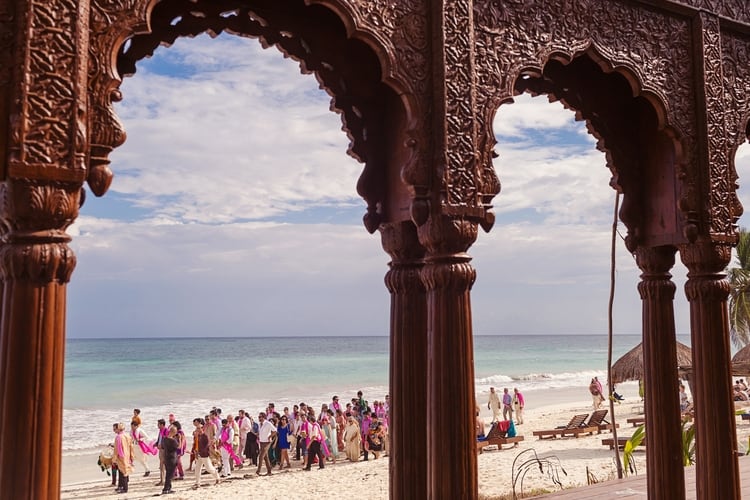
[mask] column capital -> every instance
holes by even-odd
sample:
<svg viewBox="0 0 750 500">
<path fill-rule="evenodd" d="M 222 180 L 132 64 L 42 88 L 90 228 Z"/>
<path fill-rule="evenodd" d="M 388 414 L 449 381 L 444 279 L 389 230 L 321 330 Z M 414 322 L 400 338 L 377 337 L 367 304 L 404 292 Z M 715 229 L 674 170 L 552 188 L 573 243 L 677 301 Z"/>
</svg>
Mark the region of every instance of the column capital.
<svg viewBox="0 0 750 500">
<path fill-rule="evenodd" d="M 674 266 L 675 258 L 676 248 L 672 247 L 638 247 L 635 252 L 637 264 L 642 271 L 641 280 L 638 285 L 638 290 L 643 300 L 650 299 L 658 300 L 665 299 L 670 301 L 674 299 L 676 288 L 675 284 L 671 280 L 672 275 L 668 271 Z"/>
<path fill-rule="evenodd" d="M 82 193 L 80 183 L 67 184 L 56 182 L 45 183 L 41 181 L 24 179 L 13 179 L 0 184 L 0 235 L 2 239 L 0 250 L 0 276 L 4 281 L 21 280 L 42 283 L 56 282 L 61 283 L 68 283 L 76 263 L 75 254 L 68 245 L 72 238 L 64 231 L 77 217 Z"/>
<path fill-rule="evenodd" d="M 414 224 L 410 221 L 380 224 L 381 239 L 384 250 L 392 257 L 385 279 L 386 288 L 392 293 L 419 293 L 424 292 L 424 286 L 420 277 L 420 271 L 424 264 L 424 247 L 420 244 Z"/>
<path fill-rule="evenodd" d="M 690 302 L 700 299 L 709 300 L 726 301 L 730 291 L 729 283 L 726 277 L 726 267 L 731 260 L 731 245 L 724 243 L 701 242 L 695 244 L 691 244 L 680 248 L 680 252 L 682 261 L 688 269 L 688 280 L 685 285 L 686 296 Z"/>
<path fill-rule="evenodd" d="M 459 291 L 471 289 L 476 278 L 476 272 L 469 262 L 471 258 L 467 252 L 470 246 L 476 239 L 478 232 L 478 224 L 461 218 L 438 215 L 432 217 L 418 229 L 419 239 L 427 249 L 424 268 L 422 270 L 422 280 L 428 290 L 442 289 Z"/>
<path fill-rule="evenodd" d="M 705 275 L 724 274 L 726 267 L 731 261 L 731 257 L 732 245 L 724 242 L 718 242 L 700 241 L 695 243 L 681 246 L 679 248 L 682 263 L 689 269 L 688 277 L 694 277 Z"/>
</svg>

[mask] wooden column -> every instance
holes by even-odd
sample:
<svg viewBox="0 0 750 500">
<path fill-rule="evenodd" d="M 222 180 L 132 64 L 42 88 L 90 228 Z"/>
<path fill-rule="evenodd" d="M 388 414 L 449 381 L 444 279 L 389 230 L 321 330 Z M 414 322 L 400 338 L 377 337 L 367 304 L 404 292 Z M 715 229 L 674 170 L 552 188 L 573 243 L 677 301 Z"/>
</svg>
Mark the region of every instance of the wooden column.
<svg viewBox="0 0 750 500">
<path fill-rule="evenodd" d="M 427 498 L 427 417 L 427 314 L 425 290 L 419 273 L 423 265 L 424 249 L 419 242 L 414 224 L 410 221 L 380 225 L 383 248 L 391 255 L 390 269 L 385 278 L 386 285 L 391 294 L 390 354 L 389 465 L 389 491 L 391 499 L 410 499 L 419 500 Z"/>
<path fill-rule="evenodd" d="M 643 352 L 645 372 L 645 401 L 647 457 L 647 478 L 649 499 L 680 500 L 685 499 L 684 468 L 682 458 L 682 438 L 680 420 L 677 361 L 673 300 L 676 288 L 668 271 L 674 266 L 676 249 L 672 247 L 640 248 L 636 252 L 638 265 L 643 272 L 638 287 L 643 303 Z"/>
<path fill-rule="evenodd" d="M 693 381 L 696 436 L 696 480 L 697 500 L 717 500 L 741 498 L 738 466 L 736 433 L 733 398 L 731 382 L 729 334 L 727 302 L 730 287 L 724 271 L 731 258 L 731 247 L 727 244 L 715 244 L 708 242 L 699 242 L 680 249 L 682 261 L 689 270 L 685 291 L 690 304 L 693 365 Z"/>
<path fill-rule="evenodd" d="M 474 429 L 476 407 L 470 293 L 476 274 L 469 262 L 471 258 L 466 252 L 477 236 L 477 225 L 462 219 L 453 219 L 446 216 L 433 217 L 424 225 L 419 227 L 420 242 L 428 249 L 422 276 L 427 292 L 428 331 L 427 390 L 427 463 L 428 499 L 473 499 L 478 497 L 477 462 Z"/>
<path fill-rule="evenodd" d="M 60 497 L 65 328 L 66 285 L 75 266 L 75 257 L 68 245 L 70 238 L 64 231 L 76 219 L 81 199 L 81 187 L 87 176 L 87 73 L 89 0 L 11 0 L 2 2 L 0 20 L 4 34 L 0 46 L 0 165 L 0 276 L 2 286 L 0 330 L 0 497 L 17 500 L 55 499 Z"/>
<path fill-rule="evenodd" d="M 0 488 L 3 498 L 24 499 L 59 499 L 60 489 L 65 330 L 66 286 L 75 265 L 75 256 L 67 244 L 70 238 L 63 231 L 46 227 L 40 222 L 37 228 L 13 229 L 5 235 L 0 250 L 0 271 L 2 278 L 2 314 L 0 322 L 0 418 L 3 423 L 0 435 Z M 3 194 L 18 204 L 14 215 L 33 214 L 42 217 L 44 210 L 77 211 L 78 186 L 70 189 L 49 187 L 45 190 L 31 183 L 6 183 L 2 187 Z M 33 206 L 32 196 L 39 196 L 43 206 Z M 2 214 L 7 222 L 8 211 Z"/>
</svg>

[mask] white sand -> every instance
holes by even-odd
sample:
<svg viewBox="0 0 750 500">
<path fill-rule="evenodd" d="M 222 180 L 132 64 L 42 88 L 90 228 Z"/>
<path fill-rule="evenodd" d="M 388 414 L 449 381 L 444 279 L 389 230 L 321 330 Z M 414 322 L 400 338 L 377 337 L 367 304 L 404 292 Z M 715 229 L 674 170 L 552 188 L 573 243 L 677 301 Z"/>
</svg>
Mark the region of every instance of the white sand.
<svg viewBox="0 0 750 500">
<path fill-rule="evenodd" d="M 597 481 L 604 481 L 616 477 L 613 451 L 601 444 L 602 438 L 611 437 L 610 431 L 600 435 L 540 440 L 532 435 L 533 430 L 550 429 L 567 423 L 574 414 L 591 412 L 591 401 L 582 390 L 544 392 L 544 401 L 540 401 L 542 393 L 526 393 L 527 405 L 524 424 L 517 427 L 518 433 L 526 437 L 517 447 L 510 447 L 499 450 L 489 446 L 478 458 L 479 494 L 487 499 L 511 493 L 513 461 L 522 452 L 533 449 L 540 458 L 556 459 L 568 475 L 559 470 L 559 477 L 563 487 L 568 488 L 587 484 L 587 468 Z M 232 478 L 217 486 L 206 486 L 197 491 L 191 489 L 194 478 L 193 473 L 187 473 L 185 480 L 172 483 L 176 494 L 168 495 L 172 499 L 198 499 L 202 500 L 236 498 L 288 499 L 298 497 L 333 498 L 349 492 L 367 492 L 366 497 L 372 499 L 388 498 L 388 457 L 366 462 L 350 463 L 344 460 L 327 466 L 324 470 L 301 471 L 298 462 L 292 461 L 292 468 L 285 471 L 275 471 L 271 477 L 256 477 L 254 465 L 235 472 Z M 64 459 L 62 499 L 144 498 L 158 495 L 162 488 L 154 485 L 158 479 L 158 465 L 152 461 L 152 476 L 144 479 L 139 464 L 131 477 L 129 494 L 116 495 L 108 477 L 95 466 L 97 455 L 85 457 L 85 464 L 79 459 Z M 623 404 L 615 405 L 615 414 L 619 425 L 618 436 L 630 437 L 634 429 L 625 419 L 637 414 L 639 404 L 636 384 L 622 384 L 618 388 L 626 398 Z M 559 489 L 548 476 L 547 471 L 540 473 L 537 467 L 528 468 L 523 484 L 523 491 L 527 493 L 532 489 L 555 491 Z M 77 483 L 74 470 L 83 466 L 92 470 L 95 483 Z M 750 432 L 750 424 L 738 421 L 738 437 L 743 451 Z M 636 464 L 641 475 L 646 472 L 645 451 L 637 450 Z M 478 395 L 478 402 L 483 408 L 483 416 L 489 424 L 490 418 L 483 395 Z M 519 459 L 519 463 L 533 455 L 528 451 Z M 211 484 L 209 476 L 203 475 L 203 484 Z M 249 474 L 246 480 L 237 472 Z M 520 493 L 519 484 L 515 490 Z"/>
</svg>

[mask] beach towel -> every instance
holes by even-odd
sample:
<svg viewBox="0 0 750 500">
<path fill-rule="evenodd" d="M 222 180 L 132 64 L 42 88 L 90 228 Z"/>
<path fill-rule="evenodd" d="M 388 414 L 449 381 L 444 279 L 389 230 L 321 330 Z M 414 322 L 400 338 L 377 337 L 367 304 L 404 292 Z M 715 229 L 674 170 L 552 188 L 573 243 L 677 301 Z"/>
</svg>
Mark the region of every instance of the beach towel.
<svg viewBox="0 0 750 500">
<path fill-rule="evenodd" d="M 507 431 L 507 437 L 515 437 L 516 435 L 516 429 L 514 424 L 512 420 L 509 421 L 509 423 Z"/>
</svg>

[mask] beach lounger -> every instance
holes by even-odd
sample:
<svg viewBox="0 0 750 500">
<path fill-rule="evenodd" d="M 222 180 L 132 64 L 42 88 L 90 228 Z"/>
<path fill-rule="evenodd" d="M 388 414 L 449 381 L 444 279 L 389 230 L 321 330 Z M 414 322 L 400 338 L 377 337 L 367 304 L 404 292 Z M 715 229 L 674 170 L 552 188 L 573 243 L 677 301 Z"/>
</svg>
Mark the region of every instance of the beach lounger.
<svg viewBox="0 0 750 500">
<path fill-rule="evenodd" d="M 602 444 L 607 446 L 611 449 L 614 449 L 614 438 L 602 438 Z M 618 448 L 623 449 L 625 444 L 631 437 L 618 437 Z M 645 446 L 647 440 L 643 439 L 639 445 L 641 447 Z"/>
<path fill-rule="evenodd" d="M 590 414 L 580 414 L 572 417 L 568 424 L 554 429 L 534 431 L 532 435 L 539 437 L 539 439 L 551 438 L 570 436 L 579 437 L 580 434 L 591 433 L 598 430 L 597 428 L 585 427 L 586 421 Z"/>
<path fill-rule="evenodd" d="M 596 432 L 600 435 L 604 431 L 608 430 L 612 431 L 612 424 L 605 420 L 608 411 L 606 408 L 601 410 L 597 410 L 592 413 L 588 421 L 584 426 L 585 427 L 595 428 Z M 617 428 L 619 428 L 619 424 L 617 424 Z"/>
<path fill-rule="evenodd" d="M 627 423 L 631 423 L 633 427 L 637 427 L 640 425 L 645 424 L 645 416 L 639 417 L 641 416 L 637 417 L 632 417 L 627 419 Z"/>
<path fill-rule="evenodd" d="M 498 450 L 501 450 L 503 445 L 512 444 L 515 448 L 519 442 L 524 440 L 524 435 L 518 435 L 511 437 L 508 436 L 502 431 L 500 422 L 494 422 L 486 436 L 485 439 L 477 441 L 477 450 L 480 454 L 486 446 L 497 445 Z"/>
</svg>

